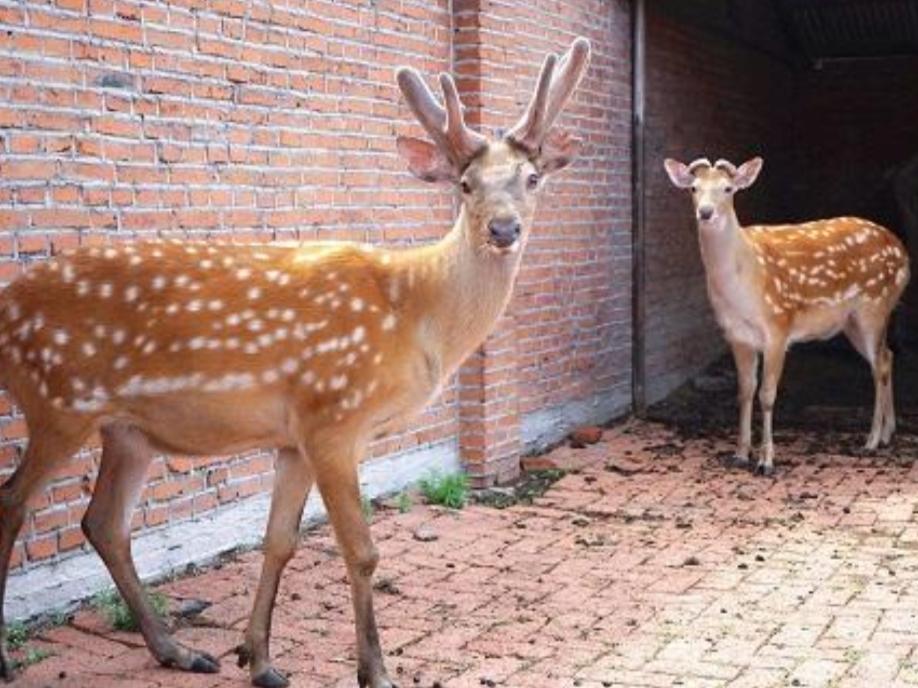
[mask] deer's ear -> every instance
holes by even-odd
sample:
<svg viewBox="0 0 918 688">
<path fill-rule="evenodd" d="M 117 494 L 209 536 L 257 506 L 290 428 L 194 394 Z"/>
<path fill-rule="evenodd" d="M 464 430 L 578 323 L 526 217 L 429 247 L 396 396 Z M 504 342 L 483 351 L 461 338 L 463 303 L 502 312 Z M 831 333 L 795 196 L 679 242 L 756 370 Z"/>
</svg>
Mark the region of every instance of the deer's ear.
<svg viewBox="0 0 918 688">
<path fill-rule="evenodd" d="M 752 185 L 755 181 L 761 170 L 763 165 L 763 161 L 761 157 L 755 157 L 740 165 L 733 178 L 734 185 L 739 189 L 745 189 Z"/>
<path fill-rule="evenodd" d="M 686 165 L 674 159 L 668 158 L 664 160 L 664 167 L 672 183 L 678 188 L 686 189 L 691 187 L 694 182 L 694 176 Z"/>
<path fill-rule="evenodd" d="M 537 165 L 541 173 L 550 174 L 567 166 L 576 158 L 580 151 L 582 140 L 563 130 L 553 130 L 547 136 L 542 145 L 538 156 Z"/>
<path fill-rule="evenodd" d="M 418 178 L 428 182 L 454 182 L 458 180 L 457 172 L 453 164 L 448 157 L 434 144 L 425 140 L 412 137 L 398 136 L 396 141 L 399 154 L 407 164 L 409 171 Z"/>
</svg>

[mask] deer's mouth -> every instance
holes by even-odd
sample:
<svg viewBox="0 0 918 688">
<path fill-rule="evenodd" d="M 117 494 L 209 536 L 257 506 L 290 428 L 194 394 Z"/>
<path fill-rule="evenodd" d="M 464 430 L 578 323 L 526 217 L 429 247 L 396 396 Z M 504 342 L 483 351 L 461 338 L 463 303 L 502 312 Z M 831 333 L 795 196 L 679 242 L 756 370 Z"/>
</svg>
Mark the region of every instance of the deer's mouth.
<svg viewBox="0 0 918 688">
<path fill-rule="evenodd" d="M 500 253 L 512 253 L 517 251 L 520 243 L 518 237 L 512 238 L 500 238 L 502 239 L 493 238 L 488 241 L 489 247 L 493 250 Z"/>
<path fill-rule="evenodd" d="M 486 246 L 492 253 L 500 255 L 516 253 L 520 247 L 520 242 L 519 238 L 505 239 L 498 239 L 492 238 L 486 242 Z"/>
</svg>

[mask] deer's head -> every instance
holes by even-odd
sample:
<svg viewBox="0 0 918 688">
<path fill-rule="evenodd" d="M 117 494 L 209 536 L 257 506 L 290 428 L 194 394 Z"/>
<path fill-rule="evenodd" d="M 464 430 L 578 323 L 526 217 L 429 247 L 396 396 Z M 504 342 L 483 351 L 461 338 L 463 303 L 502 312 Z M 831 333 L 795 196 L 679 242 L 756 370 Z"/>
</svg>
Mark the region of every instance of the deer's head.
<svg viewBox="0 0 918 688">
<path fill-rule="evenodd" d="M 569 164 L 579 152 L 580 140 L 564 131 L 551 128 L 579 82 L 590 58 L 590 43 L 579 37 L 560 60 L 552 53 L 545 58 L 532 100 L 520 120 L 500 140 L 490 140 L 467 126 L 455 84 L 448 74 L 440 74 L 444 105 L 439 104 L 416 71 L 409 68 L 399 69 L 397 80 L 406 102 L 433 142 L 401 135 L 397 142 L 399 152 L 414 175 L 427 182 L 446 182 L 456 186 L 460 192 L 471 240 L 475 248 L 495 254 L 514 253 L 525 243 L 534 213 L 537 195 L 546 177 Z"/>
<path fill-rule="evenodd" d="M 752 185 L 760 172 L 763 162 L 761 158 L 755 157 L 737 167 L 722 158 L 712 165 L 707 158 L 700 158 L 687 165 L 673 159 L 665 159 L 664 165 L 670 179 L 676 187 L 691 190 L 696 217 L 700 226 L 715 225 L 720 218 L 728 217 L 733 210 L 733 201 L 735 193 Z"/>
</svg>

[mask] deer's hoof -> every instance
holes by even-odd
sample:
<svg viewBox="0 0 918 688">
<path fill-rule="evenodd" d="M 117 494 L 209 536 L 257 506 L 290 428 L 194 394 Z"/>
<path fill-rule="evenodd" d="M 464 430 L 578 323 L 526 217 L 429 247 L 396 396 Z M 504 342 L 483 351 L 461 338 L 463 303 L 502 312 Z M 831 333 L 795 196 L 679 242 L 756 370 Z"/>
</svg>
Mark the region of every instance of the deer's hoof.
<svg viewBox="0 0 918 688">
<path fill-rule="evenodd" d="M 726 468 L 731 469 L 749 470 L 750 466 L 749 458 L 734 454 L 722 458 L 722 463 Z"/>
<path fill-rule="evenodd" d="M 372 679 L 362 672 L 358 670 L 358 686 L 361 688 L 398 688 L 398 686 L 391 681 L 385 673 L 381 676 Z"/>
<path fill-rule="evenodd" d="M 9 683 L 16 678 L 16 673 L 13 669 L 13 662 L 10 658 L 10 656 L 6 649 L 6 645 L 0 648 L 0 680 Z"/>
<path fill-rule="evenodd" d="M 759 463 L 755 469 L 755 475 L 763 477 L 771 477 L 774 475 L 775 471 L 773 464 L 769 464 Z"/>
<path fill-rule="evenodd" d="M 207 652 L 201 652 L 196 654 L 190 665 L 189 670 L 194 673 L 200 673 L 211 674 L 218 673 L 220 669 L 219 661 Z"/>
<path fill-rule="evenodd" d="M 13 668 L 12 662 L 5 658 L 0 659 L 0 679 L 4 682 L 11 682 L 15 680 L 16 674 Z"/>
<path fill-rule="evenodd" d="M 251 652 L 246 644 L 242 644 L 233 649 L 237 657 L 236 663 L 239 668 L 243 668 L 249 664 L 251 660 Z"/>
<path fill-rule="evenodd" d="M 252 678 L 252 684 L 261 688 L 287 688 L 289 685 L 289 680 L 282 674 L 274 668 L 269 668 L 258 675 Z"/>
</svg>

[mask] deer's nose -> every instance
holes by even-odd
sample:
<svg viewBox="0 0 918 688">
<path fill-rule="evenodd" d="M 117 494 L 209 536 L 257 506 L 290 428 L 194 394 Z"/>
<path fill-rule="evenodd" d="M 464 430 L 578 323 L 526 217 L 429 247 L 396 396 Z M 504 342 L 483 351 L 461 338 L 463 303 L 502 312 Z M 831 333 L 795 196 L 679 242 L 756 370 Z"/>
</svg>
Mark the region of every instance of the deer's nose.
<svg viewBox="0 0 918 688">
<path fill-rule="evenodd" d="M 699 219 L 705 221 L 710 220 L 713 216 L 714 212 L 714 208 L 711 206 L 699 206 L 697 213 Z"/>
<path fill-rule="evenodd" d="M 500 248 L 505 248 L 510 246 L 518 240 L 521 233 L 521 222 L 516 218 L 496 218 L 489 221 L 488 227 L 490 234 L 490 240 L 492 244 Z"/>
</svg>

